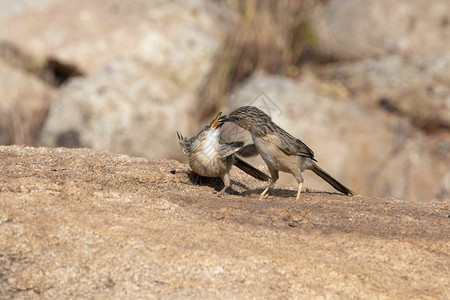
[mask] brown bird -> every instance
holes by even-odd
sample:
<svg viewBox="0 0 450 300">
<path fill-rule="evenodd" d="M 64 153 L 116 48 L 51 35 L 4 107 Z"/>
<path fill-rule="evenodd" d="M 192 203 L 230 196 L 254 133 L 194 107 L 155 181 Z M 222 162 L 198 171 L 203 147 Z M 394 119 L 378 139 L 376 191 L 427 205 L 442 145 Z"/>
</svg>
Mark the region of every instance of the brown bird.
<svg viewBox="0 0 450 300">
<path fill-rule="evenodd" d="M 290 173 L 294 176 L 298 183 L 298 190 L 296 200 L 299 200 L 304 180 L 301 173 L 305 170 L 310 170 L 323 179 L 340 192 L 346 195 L 353 195 L 352 191 L 339 182 L 318 166 L 312 150 L 300 140 L 294 137 L 272 121 L 270 116 L 254 106 L 243 106 L 220 118 L 220 123 L 229 122 L 235 122 L 241 127 L 249 131 L 252 137 L 254 143 L 259 153 L 267 165 L 271 175 L 271 179 L 268 186 L 261 194 L 260 199 L 262 199 L 279 178 L 279 171 Z"/>
<path fill-rule="evenodd" d="M 219 196 L 224 194 L 225 190 L 231 186 L 230 176 L 229 172 L 233 164 L 248 174 L 261 181 L 269 181 L 270 177 L 241 159 L 234 154 L 244 147 L 244 143 L 239 141 L 228 143 L 220 143 L 220 138 L 222 123 L 218 122 L 221 115 L 220 112 L 213 122 L 206 126 L 195 136 L 190 139 L 184 138 L 181 134 L 177 132 L 179 143 L 184 153 L 189 159 L 189 165 L 194 172 L 202 176 L 209 177 L 221 177 L 225 185 L 223 189 L 219 192 Z"/>
</svg>

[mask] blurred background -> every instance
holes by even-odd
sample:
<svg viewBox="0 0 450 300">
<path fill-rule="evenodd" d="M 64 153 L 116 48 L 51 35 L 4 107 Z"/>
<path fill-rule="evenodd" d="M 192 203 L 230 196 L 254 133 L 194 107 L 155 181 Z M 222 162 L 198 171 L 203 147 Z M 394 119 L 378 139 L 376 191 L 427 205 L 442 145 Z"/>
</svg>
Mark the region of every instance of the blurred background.
<svg viewBox="0 0 450 300">
<path fill-rule="evenodd" d="M 359 194 L 406 199 L 414 201 L 445 200 L 450 199 L 450 7 L 447 0 L 325 0 L 321 1 L 193 0 L 188 1 L 142 0 L 121 1 L 117 0 L 0 0 L 0 145 L 13 144 L 56 147 L 87 147 L 149 158 L 173 158 L 185 162 L 175 134 L 177 130 L 190 137 L 195 134 L 220 111 L 226 113 L 242 105 L 255 105 L 269 113 L 277 123 L 311 147 L 322 167 Z M 305 173 L 305 187 L 330 190 L 328 186 L 312 174 Z M 283 176 L 281 182 L 295 185 L 292 176 Z M 252 163 L 263 164 L 258 158 L 252 158 Z M 236 133 L 236 137 L 245 139 L 245 133 Z"/>
</svg>

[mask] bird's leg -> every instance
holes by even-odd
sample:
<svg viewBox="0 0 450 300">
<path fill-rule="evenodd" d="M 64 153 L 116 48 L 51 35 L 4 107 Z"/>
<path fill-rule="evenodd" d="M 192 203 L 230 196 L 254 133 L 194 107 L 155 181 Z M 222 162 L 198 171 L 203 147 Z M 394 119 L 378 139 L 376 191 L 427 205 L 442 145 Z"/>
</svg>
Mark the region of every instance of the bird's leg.
<svg viewBox="0 0 450 300">
<path fill-rule="evenodd" d="M 261 194 L 259 198 L 259 200 L 262 200 L 265 196 L 270 188 L 273 187 L 273 186 L 275 183 L 272 179 L 269 184 L 266 188 Z"/>
<path fill-rule="evenodd" d="M 225 186 L 224 187 L 218 194 L 219 198 L 220 197 L 225 193 L 226 189 L 230 187 L 231 186 L 231 182 L 229 172 L 227 172 L 222 178 L 223 181 Z"/>
<path fill-rule="evenodd" d="M 299 182 L 297 195 L 296 197 L 296 201 L 299 201 L 302 187 L 302 181 L 300 184 Z"/>
<path fill-rule="evenodd" d="M 298 189 L 296 199 L 296 201 L 299 201 L 301 193 L 303 182 L 304 180 L 300 170 L 296 170 L 293 174 L 298 183 Z"/>
<path fill-rule="evenodd" d="M 259 198 L 259 200 L 262 200 L 265 196 L 270 188 L 272 188 L 275 184 L 279 177 L 279 173 L 277 170 L 269 168 L 269 170 L 271 174 L 271 179 L 267 187 L 266 188 L 261 194 Z"/>
</svg>

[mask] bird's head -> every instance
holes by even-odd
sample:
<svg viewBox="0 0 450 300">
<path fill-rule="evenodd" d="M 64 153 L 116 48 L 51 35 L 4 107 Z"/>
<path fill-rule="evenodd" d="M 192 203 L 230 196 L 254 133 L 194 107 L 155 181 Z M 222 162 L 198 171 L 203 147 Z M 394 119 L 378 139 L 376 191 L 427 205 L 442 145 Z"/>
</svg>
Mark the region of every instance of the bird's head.
<svg viewBox="0 0 450 300">
<path fill-rule="evenodd" d="M 235 123 L 239 126 L 251 132 L 254 128 L 262 124 L 266 123 L 271 122 L 271 117 L 256 107 L 252 106 L 243 106 L 231 112 L 230 114 L 220 117 L 219 121 L 220 123 L 231 122 Z"/>
<path fill-rule="evenodd" d="M 218 121 L 222 115 L 221 111 L 212 122 L 204 127 L 197 135 L 189 139 L 185 138 L 181 134 L 177 132 L 177 135 L 179 142 L 181 148 L 186 155 L 190 155 L 191 151 L 196 151 L 205 147 L 211 147 L 213 150 L 219 143 L 221 133 L 219 129 L 223 126 L 223 122 Z"/>
</svg>

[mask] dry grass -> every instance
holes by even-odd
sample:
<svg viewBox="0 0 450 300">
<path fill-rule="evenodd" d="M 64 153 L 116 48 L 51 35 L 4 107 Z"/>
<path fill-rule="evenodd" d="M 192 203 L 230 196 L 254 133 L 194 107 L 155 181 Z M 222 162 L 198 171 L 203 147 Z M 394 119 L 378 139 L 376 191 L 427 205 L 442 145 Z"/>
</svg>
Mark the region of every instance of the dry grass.
<svg viewBox="0 0 450 300">
<path fill-rule="evenodd" d="M 10 121 L 5 125 L 9 129 L 11 140 L 11 144 L 24 145 L 34 145 L 37 136 L 47 116 L 50 104 L 50 96 L 48 95 L 38 101 L 18 101 L 14 103 L 14 107 L 8 112 L 10 113 L 9 117 Z M 32 100 L 32 95 L 29 96 Z"/>
<path fill-rule="evenodd" d="M 46 118 L 50 104 L 50 97 L 52 88 L 62 84 L 68 77 L 83 75 L 76 68 L 69 65 L 65 65 L 51 58 L 44 60 L 40 60 L 26 53 L 13 44 L 7 41 L 0 41 L 0 62 L 5 63 L 34 77 L 41 80 L 44 84 L 48 86 L 48 92 L 42 96 L 35 95 L 32 91 L 25 89 L 18 92 L 18 96 L 16 100 L 6 99 L 0 102 L 0 113 L 3 117 L 0 120 L 0 144 L 9 144 L 34 145 L 38 134 Z"/>
<path fill-rule="evenodd" d="M 265 1 L 257 0 L 221 0 L 222 5 L 229 7 L 237 16 L 236 30 L 229 35 L 222 50 L 217 55 L 209 79 L 201 92 L 198 103 L 200 120 L 207 118 L 224 104 L 233 87 L 244 80 L 256 71 L 262 71 L 273 74 L 294 75 L 298 72 L 296 68 L 315 41 L 311 30 L 308 24 L 308 17 L 319 2 L 311 0 L 302 0 L 296 1 L 282 0 L 278 1 L 274 0 Z"/>
</svg>

